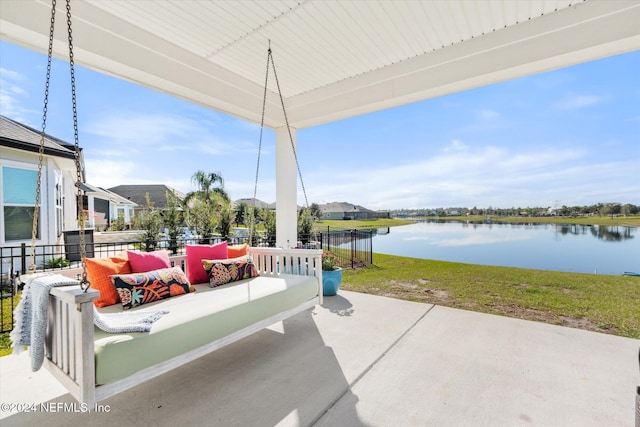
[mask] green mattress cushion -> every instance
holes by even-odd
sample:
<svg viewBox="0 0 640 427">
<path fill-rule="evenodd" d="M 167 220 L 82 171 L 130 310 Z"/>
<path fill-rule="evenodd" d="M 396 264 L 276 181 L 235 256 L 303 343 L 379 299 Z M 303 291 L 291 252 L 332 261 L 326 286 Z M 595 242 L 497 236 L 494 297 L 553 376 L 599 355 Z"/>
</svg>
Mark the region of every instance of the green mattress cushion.
<svg viewBox="0 0 640 427">
<path fill-rule="evenodd" d="M 283 274 L 276 276 L 263 276 L 231 283 L 211 289 L 207 284 L 194 285 L 196 292 L 140 306 L 134 310 L 150 312 L 164 310 L 169 312 L 153 324 L 150 332 L 138 333 L 110 334 L 95 328 L 96 385 L 106 384 L 126 377 L 138 371 L 200 347 L 283 311 L 293 308 L 318 296 L 318 280 L 314 277 Z M 121 304 L 98 309 L 103 313 L 117 312 L 122 310 Z"/>
</svg>

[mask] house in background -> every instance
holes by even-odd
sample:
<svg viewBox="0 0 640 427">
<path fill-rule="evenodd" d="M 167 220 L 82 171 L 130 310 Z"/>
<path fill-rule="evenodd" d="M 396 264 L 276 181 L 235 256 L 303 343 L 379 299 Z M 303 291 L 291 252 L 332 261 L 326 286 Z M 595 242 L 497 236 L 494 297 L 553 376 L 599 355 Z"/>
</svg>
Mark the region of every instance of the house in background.
<svg viewBox="0 0 640 427">
<path fill-rule="evenodd" d="M 0 115 L 0 205 L 2 222 L 0 220 L 0 247 L 18 246 L 31 241 L 33 216 L 36 194 L 41 132 Z M 37 234 L 37 245 L 63 244 L 63 232 L 77 230 L 77 191 L 75 185 L 77 177 L 74 146 L 46 134 L 43 161 L 41 186 L 39 228 Z M 85 180 L 84 162 L 81 151 L 80 160 L 82 181 Z"/>
<path fill-rule="evenodd" d="M 88 184 L 84 184 L 85 195 L 83 203 L 83 208 L 87 214 L 88 222 L 88 227 L 99 231 L 106 230 L 117 218 L 122 218 L 125 225 L 130 224 L 138 204 L 119 195 L 111 191 Z"/>
<path fill-rule="evenodd" d="M 244 203 L 248 206 L 254 206 L 261 209 L 267 208 L 275 212 L 276 206 L 275 202 L 271 203 L 268 203 L 258 199 L 250 198 L 243 198 L 233 201 L 233 208 L 240 204 Z"/>
<path fill-rule="evenodd" d="M 141 210 L 147 207 L 146 195 L 148 194 L 150 202 L 154 208 L 163 209 L 167 208 L 167 193 L 174 193 L 182 202 L 186 195 L 179 191 L 162 184 L 154 184 L 150 185 L 144 184 L 138 185 L 121 185 L 110 188 L 106 191 L 117 194 L 125 200 L 132 202 L 139 205 L 135 207 L 135 211 Z"/>
<path fill-rule="evenodd" d="M 320 204 L 320 209 L 323 219 L 342 220 L 355 220 L 383 218 L 389 218 L 390 216 L 388 211 L 379 211 L 379 212 L 370 210 L 361 206 L 345 202 L 333 202 L 321 205 Z"/>
</svg>

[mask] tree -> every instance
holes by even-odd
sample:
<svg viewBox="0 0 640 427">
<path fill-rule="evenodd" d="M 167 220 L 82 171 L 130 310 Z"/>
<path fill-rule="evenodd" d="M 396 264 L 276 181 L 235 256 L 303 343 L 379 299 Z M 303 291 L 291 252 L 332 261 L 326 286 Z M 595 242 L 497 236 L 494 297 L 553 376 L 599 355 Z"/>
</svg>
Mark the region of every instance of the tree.
<svg viewBox="0 0 640 427">
<path fill-rule="evenodd" d="M 197 170 L 192 177 L 192 183 L 196 185 L 198 189 L 186 195 L 184 202 L 187 206 L 194 198 L 210 203 L 218 196 L 226 201 L 230 201 L 230 199 L 224 188 L 224 181 L 221 174 L 213 172 L 207 173 L 201 170 Z"/>
<path fill-rule="evenodd" d="M 146 201 L 146 205 L 138 215 L 138 219 L 137 223 L 143 232 L 139 237 L 143 243 L 145 251 L 150 252 L 155 250 L 160 236 L 160 229 L 162 225 L 162 221 L 159 210 L 153 206 L 153 204 L 150 199 L 149 193 L 146 193 L 145 197 Z"/>
<path fill-rule="evenodd" d="M 245 212 L 249 206 L 246 202 L 241 202 L 236 205 L 235 212 L 235 221 L 236 225 L 241 225 L 239 224 L 245 225 Z"/>
<path fill-rule="evenodd" d="M 298 211 L 297 228 L 298 237 L 303 244 L 307 244 L 310 240 L 311 235 L 313 226 L 313 220 L 310 213 L 310 208 L 304 207 Z"/>
<path fill-rule="evenodd" d="M 199 237 L 200 243 L 208 243 L 217 228 L 220 216 L 219 211 L 215 206 L 208 204 L 201 200 L 196 199 L 192 201 L 185 214 L 185 219 L 189 227 L 194 230 Z"/>
<path fill-rule="evenodd" d="M 166 208 L 162 213 L 163 224 L 167 231 L 169 242 L 169 248 L 172 254 L 176 254 L 178 246 L 178 238 L 181 232 L 181 228 L 180 226 L 182 222 L 181 213 L 181 203 L 175 192 L 166 191 L 165 196 L 167 201 Z"/>
<path fill-rule="evenodd" d="M 118 217 L 111 222 L 110 231 L 124 231 L 126 226 L 125 227 L 124 215 L 119 213 Z"/>
<path fill-rule="evenodd" d="M 248 243 L 253 246 L 257 244 L 259 240 L 259 235 L 257 229 L 257 218 L 258 208 L 253 206 L 247 206 L 244 212 L 244 217 L 243 219 L 244 223 L 248 228 Z"/>
<path fill-rule="evenodd" d="M 220 210 L 219 222 L 218 223 L 217 230 L 220 234 L 223 240 L 229 241 L 231 237 L 231 227 L 234 217 L 232 211 L 230 202 L 225 202 L 222 206 Z"/>
<path fill-rule="evenodd" d="M 313 220 L 316 221 L 322 219 L 323 215 L 319 205 L 316 203 L 312 203 L 310 207 L 310 216 L 311 214 Z"/>
<path fill-rule="evenodd" d="M 261 212 L 261 216 L 263 221 L 266 237 L 269 244 L 270 245 L 275 243 L 276 231 L 276 212 L 268 208 L 264 208 Z"/>
<path fill-rule="evenodd" d="M 188 193 L 183 202 L 187 209 L 185 219 L 189 227 L 193 228 L 200 237 L 201 242 L 205 242 L 209 240 L 219 225 L 220 220 L 223 207 L 230 203 L 230 199 L 223 187 L 225 182 L 219 173 L 206 173 L 199 169 L 192 177 L 192 183 L 196 184 L 198 190 Z"/>
</svg>

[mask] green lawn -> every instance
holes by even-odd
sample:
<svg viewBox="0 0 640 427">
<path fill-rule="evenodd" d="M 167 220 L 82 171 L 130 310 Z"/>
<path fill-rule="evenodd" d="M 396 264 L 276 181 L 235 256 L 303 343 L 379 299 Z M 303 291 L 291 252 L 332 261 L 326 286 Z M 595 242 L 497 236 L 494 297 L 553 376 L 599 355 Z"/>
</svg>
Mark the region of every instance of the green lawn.
<svg viewBox="0 0 640 427">
<path fill-rule="evenodd" d="M 6 327 L 7 325 L 11 324 L 12 314 L 13 310 L 20 300 L 21 296 L 20 292 L 13 298 L 14 303 L 13 307 L 11 303 L 12 302 L 11 298 L 4 298 L 1 300 L 2 306 L 2 325 Z M 8 332 L 6 333 L 0 333 L 0 357 L 11 353 L 9 334 Z"/>
<path fill-rule="evenodd" d="M 640 339 L 640 278 L 619 276 L 584 274 L 502 267 L 485 266 L 374 254 L 374 266 L 356 270 L 344 270 L 342 289 L 483 312 L 568 326 Z"/>
<path fill-rule="evenodd" d="M 357 220 L 321 220 L 314 222 L 314 230 L 319 231 L 326 231 L 327 227 L 347 229 L 372 229 L 383 228 L 406 225 L 416 223 L 412 220 L 394 219 L 381 219 Z"/>
</svg>

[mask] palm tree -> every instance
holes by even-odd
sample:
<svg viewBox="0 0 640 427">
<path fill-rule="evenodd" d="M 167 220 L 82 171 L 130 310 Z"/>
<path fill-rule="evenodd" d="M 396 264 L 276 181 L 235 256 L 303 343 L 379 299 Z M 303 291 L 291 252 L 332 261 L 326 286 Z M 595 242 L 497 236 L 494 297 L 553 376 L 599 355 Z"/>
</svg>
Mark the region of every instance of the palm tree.
<svg viewBox="0 0 640 427">
<path fill-rule="evenodd" d="M 197 184 L 197 190 L 187 194 L 183 202 L 187 209 L 185 217 L 187 224 L 199 235 L 201 240 L 207 240 L 212 236 L 219 223 L 221 212 L 224 206 L 230 205 L 231 201 L 227 193 L 223 188 L 224 182 L 221 174 L 213 172 L 207 173 L 199 169 L 192 177 L 192 183 Z"/>
<path fill-rule="evenodd" d="M 212 202 L 216 195 L 223 199 L 223 200 L 230 203 L 230 197 L 224 189 L 224 181 L 220 173 L 213 172 L 207 173 L 201 170 L 197 170 L 191 178 L 192 183 L 197 185 L 198 190 L 188 193 L 185 198 L 184 203 L 188 205 L 191 200 L 195 198 L 209 204 Z"/>
<path fill-rule="evenodd" d="M 235 210 L 235 219 L 236 225 L 245 224 L 244 217 L 245 219 L 245 212 L 249 209 L 249 205 L 245 202 L 241 202 L 236 205 Z"/>
</svg>

